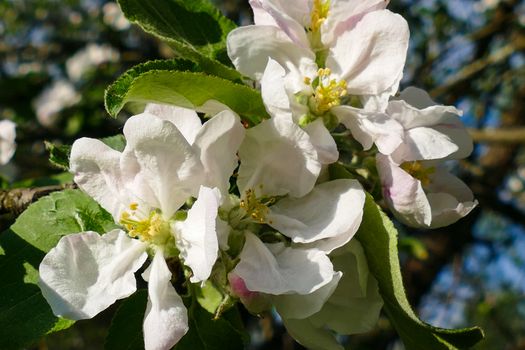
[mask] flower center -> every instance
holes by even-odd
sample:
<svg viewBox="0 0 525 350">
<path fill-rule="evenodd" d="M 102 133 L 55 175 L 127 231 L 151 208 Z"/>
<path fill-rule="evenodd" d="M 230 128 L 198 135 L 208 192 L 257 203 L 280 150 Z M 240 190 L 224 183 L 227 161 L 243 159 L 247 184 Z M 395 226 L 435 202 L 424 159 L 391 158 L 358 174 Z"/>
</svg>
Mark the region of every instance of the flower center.
<svg viewBox="0 0 525 350">
<path fill-rule="evenodd" d="M 428 186 L 431 182 L 431 175 L 435 173 L 436 170 L 435 167 L 424 167 L 421 162 L 417 161 L 411 162 L 406 162 L 401 165 L 401 168 L 411 175 L 413 177 L 417 179 L 421 182 L 423 186 Z"/>
<path fill-rule="evenodd" d="M 244 193 L 246 194 L 245 198 L 240 201 L 240 206 L 246 213 L 248 217 L 261 224 L 266 222 L 266 217 L 269 211 L 268 206 L 275 203 L 275 198 L 257 198 L 254 190 L 249 189 Z"/>
<path fill-rule="evenodd" d="M 127 231 L 129 236 L 133 238 L 139 238 L 140 240 L 158 245 L 165 245 L 170 238 L 172 237 L 169 223 L 165 221 L 160 213 L 154 210 L 150 212 L 149 216 L 147 218 L 140 220 L 136 218 L 136 211 L 139 205 L 133 202 L 130 206 L 130 212 L 123 212 L 120 219 L 119 223 L 124 226 Z"/>
<path fill-rule="evenodd" d="M 341 98 L 347 95 L 347 83 L 343 80 L 338 81 L 330 78 L 331 72 L 330 68 L 320 68 L 318 71 L 318 77 L 312 82 L 307 76 L 304 80 L 304 83 L 313 87 L 313 94 L 309 99 L 308 104 L 312 112 L 316 115 L 322 115 L 329 111 L 333 107 L 337 106 L 341 104 Z"/>
<path fill-rule="evenodd" d="M 328 17 L 330 5 L 330 0 L 323 1 L 321 0 L 314 0 L 313 7 L 310 18 L 311 16 L 310 29 L 314 32 L 318 32 L 322 24 L 326 19 Z"/>
</svg>

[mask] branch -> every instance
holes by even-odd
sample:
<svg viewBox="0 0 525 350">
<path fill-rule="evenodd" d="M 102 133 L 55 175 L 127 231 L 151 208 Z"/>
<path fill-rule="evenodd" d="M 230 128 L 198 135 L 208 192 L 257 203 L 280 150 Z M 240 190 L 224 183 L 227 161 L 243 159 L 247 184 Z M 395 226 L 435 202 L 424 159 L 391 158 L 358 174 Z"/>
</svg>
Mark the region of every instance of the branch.
<svg viewBox="0 0 525 350">
<path fill-rule="evenodd" d="M 481 130 L 479 129 L 470 129 L 468 130 L 474 141 L 480 143 L 499 143 L 514 144 L 525 143 L 525 127 L 511 129 L 509 128 L 494 129 L 490 128 Z"/>
<path fill-rule="evenodd" d="M 512 42 L 502 47 L 487 57 L 479 59 L 466 66 L 462 69 L 453 77 L 444 82 L 443 84 L 430 91 L 430 95 L 434 96 L 434 97 L 442 95 L 447 92 L 453 87 L 470 78 L 489 66 L 503 61 L 516 52 L 525 48 L 525 40 L 516 40 L 516 43 Z"/>
<path fill-rule="evenodd" d="M 14 216 L 17 216 L 21 213 L 32 203 L 42 197 L 54 192 L 63 190 L 76 188 L 76 184 L 71 183 L 60 185 L 56 185 L 33 188 L 24 188 L 5 190 L 0 190 L 0 215 L 10 214 Z"/>
</svg>

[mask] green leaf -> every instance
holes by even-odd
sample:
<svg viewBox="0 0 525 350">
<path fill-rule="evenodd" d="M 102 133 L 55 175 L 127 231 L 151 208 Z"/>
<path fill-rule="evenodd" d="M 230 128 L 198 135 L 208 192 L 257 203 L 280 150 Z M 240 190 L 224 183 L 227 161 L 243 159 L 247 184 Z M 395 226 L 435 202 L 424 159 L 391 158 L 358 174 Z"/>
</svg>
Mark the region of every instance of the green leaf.
<svg viewBox="0 0 525 350">
<path fill-rule="evenodd" d="M 148 295 L 147 290 L 143 289 L 133 294 L 132 296 L 123 301 L 114 316 L 111 325 L 109 329 L 104 348 L 108 350 L 140 350 L 144 348 L 143 331 L 143 321 L 146 308 Z"/>
<path fill-rule="evenodd" d="M 122 152 L 124 149 L 126 145 L 126 141 L 124 135 L 120 134 L 117 135 L 103 138 L 100 140 L 108 146 L 117 151 Z"/>
<path fill-rule="evenodd" d="M 3 285 L 0 291 L 0 300 L 2 300 L 0 307 L 0 349 L 19 349 L 37 340 L 43 336 L 53 331 L 66 328 L 73 324 L 73 321 L 61 320 L 53 315 L 46 301 L 43 297 L 38 286 L 34 284 L 29 284 L 16 282 L 8 285 Z"/>
<path fill-rule="evenodd" d="M 60 169 L 68 171 L 69 169 L 69 165 L 71 149 L 72 145 L 56 145 L 52 143 L 46 141 L 45 146 L 49 153 L 49 159 L 52 164 Z M 126 142 L 124 136 L 120 134 L 108 137 L 100 139 L 100 140 L 110 147 L 120 152 L 125 148 Z"/>
<path fill-rule="evenodd" d="M 126 17 L 132 22 L 137 24 L 145 31 L 157 37 L 169 45 L 180 57 L 188 59 L 201 65 L 208 72 L 234 81 L 241 77 L 238 72 L 216 60 L 218 59 L 229 64 L 226 53 L 226 38 L 228 33 L 237 26 L 223 15 L 208 1 L 204 0 L 151 0 L 147 1 L 137 0 L 118 0 L 120 5 Z"/>
<path fill-rule="evenodd" d="M 179 342 L 174 349 L 177 350 L 192 350 L 196 349 L 217 350 L 229 349 L 228 350 L 244 349 L 249 339 L 243 327 L 242 321 L 238 312 L 237 308 L 234 307 L 223 313 L 219 319 L 214 320 L 213 315 L 202 308 L 198 303 L 194 302 L 190 308 L 189 313 L 189 331 Z"/>
<path fill-rule="evenodd" d="M 397 231 L 389 218 L 377 205 L 371 195 L 367 193 L 362 223 L 357 233 L 357 237 L 364 249 L 370 271 L 378 282 L 381 295 L 384 301 L 384 307 L 392 323 L 402 339 L 407 350 L 445 350 L 470 348 L 484 338 L 483 331 L 478 327 L 453 330 L 437 328 L 422 322 L 413 311 L 406 296 L 401 274 L 398 252 Z M 349 178 L 350 174 L 339 166 L 335 164 L 330 171 L 331 177 L 344 178 Z"/>
<path fill-rule="evenodd" d="M 171 104 L 188 108 L 197 108 L 203 105 L 209 100 L 214 100 L 226 105 L 246 120 L 252 124 L 256 124 L 268 116 L 259 92 L 247 86 L 239 84 L 217 77 L 207 75 L 203 73 L 183 71 L 168 69 L 156 69 L 158 65 L 143 65 L 127 72 L 116 81 L 106 90 L 105 99 L 106 108 L 109 114 L 115 118 L 127 102 L 138 102 L 142 103 L 153 102 Z"/>
<path fill-rule="evenodd" d="M 42 198 L 30 206 L 19 217 L 11 228 L 16 234 L 28 243 L 44 252 L 48 251 L 55 246 L 60 238 L 65 235 L 85 231 L 93 231 L 101 233 L 107 232 L 117 227 L 111 215 L 102 208 L 89 196 L 79 190 L 66 190 L 59 192 L 55 192 L 48 196 Z"/>
<path fill-rule="evenodd" d="M 69 168 L 69 157 L 71 150 L 71 145 L 56 145 L 50 142 L 44 141 L 46 149 L 49 153 L 49 159 L 52 164 L 58 168 L 67 171 Z"/>
<path fill-rule="evenodd" d="M 208 280 L 204 284 L 202 288 L 197 289 L 197 294 L 196 298 L 199 304 L 207 311 L 212 314 L 215 314 L 222 302 L 224 297 L 220 291 L 214 286 L 212 282 Z"/>
</svg>

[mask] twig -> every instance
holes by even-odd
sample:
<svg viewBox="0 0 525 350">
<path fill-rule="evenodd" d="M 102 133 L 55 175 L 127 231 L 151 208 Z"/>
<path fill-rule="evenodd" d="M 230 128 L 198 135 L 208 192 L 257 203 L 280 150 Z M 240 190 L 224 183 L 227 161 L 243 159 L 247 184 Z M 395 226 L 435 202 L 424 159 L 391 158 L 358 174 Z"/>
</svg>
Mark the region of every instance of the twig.
<svg viewBox="0 0 525 350">
<path fill-rule="evenodd" d="M 517 40 L 517 43 L 510 43 L 502 47 L 487 57 L 479 59 L 466 66 L 462 69 L 452 78 L 446 81 L 441 85 L 430 91 L 430 95 L 434 96 L 434 97 L 442 95 L 448 91 L 454 86 L 468 79 L 477 73 L 483 70 L 487 67 L 502 61 L 506 59 L 514 53 L 525 48 L 525 44 L 524 40 Z"/>
<path fill-rule="evenodd" d="M 76 188 L 76 184 L 71 183 L 60 185 L 56 185 L 33 188 L 21 188 L 5 190 L 0 190 L 0 215 L 9 214 L 17 216 L 21 213 L 32 203 L 38 199 L 53 192 L 60 191 L 66 189 L 71 189 Z"/>
<path fill-rule="evenodd" d="M 482 143 L 503 143 L 512 144 L 525 143 L 525 127 L 511 129 L 509 128 L 505 129 L 501 128 L 501 129 L 490 128 L 484 129 L 469 129 L 469 132 L 475 142 Z"/>
</svg>

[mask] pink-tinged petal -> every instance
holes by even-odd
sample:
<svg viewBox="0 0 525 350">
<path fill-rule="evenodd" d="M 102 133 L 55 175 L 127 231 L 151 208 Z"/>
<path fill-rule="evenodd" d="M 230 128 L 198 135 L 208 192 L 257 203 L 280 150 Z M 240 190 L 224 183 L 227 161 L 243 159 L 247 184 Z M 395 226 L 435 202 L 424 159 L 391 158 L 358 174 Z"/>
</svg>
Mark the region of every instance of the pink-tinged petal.
<svg viewBox="0 0 525 350">
<path fill-rule="evenodd" d="M 302 19 L 308 16 L 307 0 L 299 0 L 303 3 L 303 7 L 295 1 L 262 0 L 254 1 L 253 0 L 249 2 L 254 12 L 254 21 L 256 25 L 267 24 L 278 27 L 295 43 L 300 46 L 307 48 L 309 47 L 309 43 Z M 266 14 L 261 13 L 266 11 Z"/>
<path fill-rule="evenodd" d="M 171 276 L 172 276 L 161 252 L 157 251 L 151 264 L 142 276 L 148 283 L 148 303 L 144 319 L 143 327 L 145 347 L 146 350 L 169 350 L 185 335 L 188 330 L 188 320 L 187 311 L 181 298 L 176 291 L 171 283 Z"/>
<path fill-rule="evenodd" d="M 296 44 L 280 29 L 272 26 L 246 26 L 235 29 L 228 34 L 227 44 L 228 54 L 236 68 L 243 74 L 255 80 L 260 80 L 270 57 L 276 61 L 288 71 L 306 72 L 311 74 L 318 69 L 315 63 L 315 55 L 311 50 L 301 47 Z"/>
<path fill-rule="evenodd" d="M 240 261 L 232 272 L 242 278 L 248 290 L 276 295 L 293 293 L 302 294 L 312 293 L 330 282 L 334 273 L 332 264 L 324 252 L 314 249 L 306 249 L 286 247 L 282 244 L 264 244 L 261 240 L 251 233 L 247 233 L 244 247 L 240 255 Z"/>
<path fill-rule="evenodd" d="M 270 207 L 270 211 L 267 217 L 269 224 L 283 234 L 291 238 L 295 243 L 311 243 L 322 239 L 339 237 L 344 235 L 345 239 L 341 244 L 348 242 L 358 229 L 362 219 L 365 194 L 362 187 L 357 180 L 339 179 L 316 185 L 313 190 L 305 196 L 300 198 L 283 198 L 274 205 Z"/>
<path fill-rule="evenodd" d="M 218 256 L 218 239 L 216 231 L 216 223 L 218 212 L 218 208 L 221 196 L 217 188 L 213 189 L 201 186 L 197 199 L 189 211 L 186 220 L 177 225 L 181 236 L 177 237 L 177 246 L 185 265 L 191 268 L 193 275 L 189 280 L 193 283 L 205 281 L 210 275 L 213 266 Z"/>
<path fill-rule="evenodd" d="M 321 169 L 321 165 L 318 159 L 318 155 L 308 135 L 288 118 L 271 118 L 246 131 L 246 136 L 239 150 L 239 155 L 241 162 L 237 183 L 242 195 L 247 189 L 255 189 L 258 194 L 262 193 L 266 195 L 282 195 L 289 194 L 295 197 L 300 197 L 306 194 L 313 188 Z"/>
<path fill-rule="evenodd" d="M 370 149 L 375 142 L 381 154 L 388 155 L 395 151 L 403 142 L 404 134 L 404 130 L 401 124 L 383 113 L 371 112 L 348 106 L 340 106 L 332 108 L 331 112 L 338 117 L 341 123 L 351 131 L 353 137 L 362 145 L 364 150 Z"/>
<path fill-rule="evenodd" d="M 304 319 L 283 319 L 283 322 L 289 334 L 299 343 L 309 349 L 316 350 L 344 350 L 344 347 L 338 343 L 334 335 L 331 331 L 313 324 L 310 318 Z"/>
<path fill-rule="evenodd" d="M 126 210 L 130 202 L 128 193 L 125 189 L 124 181 L 121 174 L 120 165 L 121 153 L 109 147 L 99 140 L 87 138 L 81 138 L 74 142 L 71 150 L 70 159 L 70 169 L 73 173 L 75 183 L 85 192 L 94 199 L 105 209 L 112 214 L 117 222 L 120 218 L 122 211 Z"/>
<path fill-rule="evenodd" d="M 319 118 L 314 121 L 306 125 L 303 129 L 310 137 L 312 143 L 317 151 L 319 158 L 320 163 L 325 164 L 330 164 L 335 162 L 339 159 L 339 154 L 336 143 L 328 130 L 323 123 L 322 119 Z"/>
<path fill-rule="evenodd" d="M 377 168 L 382 185 L 384 198 L 394 214 L 399 220 L 410 226 L 417 227 L 422 227 L 429 226 L 432 220 L 432 215 L 431 208 L 420 181 L 414 178 L 402 169 L 387 156 L 379 154 L 376 156 L 377 164 Z"/>
<path fill-rule="evenodd" d="M 150 103 L 146 105 L 144 112 L 152 114 L 163 120 L 169 121 L 175 125 L 180 132 L 185 138 L 189 144 L 193 144 L 196 136 L 200 129 L 202 124 L 197 114 L 194 110 L 171 105 Z"/>
<path fill-rule="evenodd" d="M 338 37 L 326 60 L 326 66 L 331 69 L 333 74 L 339 78 L 347 81 L 347 89 L 350 94 L 361 95 L 372 95 L 381 93 L 391 88 L 402 72 L 405 62 L 408 45 L 409 33 L 407 22 L 401 16 L 394 14 L 387 10 L 381 10 L 369 13 L 362 18 L 352 30 L 348 30 Z"/>
<path fill-rule="evenodd" d="M 89 231 L 62 237 L 55 248 L 51 249 L 41 262 L 39 269 L 39 285 L 44 296 L 50 305 L 55 315 L 76 320 L 92 318 L 119 299 L 127 297 L 134 293 L 136 289 L 136 282 L 134 274 L 142 265 L 147 257 L 146 251 L 147 245 L 138 240 L 131 239 L 122 230 L 114 230 L 101 236 L 97 233 Z"/>
<path fill-rule="evenodd" d="M 306 318 L 320 311 L 324 304 L 328 300 L 335 290 L 343 274 L 340 272 L 335 272 L 333 278 L 329 283 L 312 293 L 303 295 L 297 294 L 286 294 L 274 296 L 271 298 L 276 309 L 282 318 L 289 319 L 289 318 L 300 319 Z"/>
<path fill-rule="evenodd" d="M 15 141 L 16 135 L 16 124 L 9 120 L 2 120 L 0 123 L 0 164 L 7 164 L 14 154 L 16 147 Z"/>
<path fill-rule="evenodd" d="M 193 147 L 200 156 L 200 160 L 203 166 L 206 179 L 203 184 L 209 187 L 215 187 L 219 188 L 222 194 L 227 195 L 229 186 L 229 180 L 238 163 L 237 152 L 245 134 L 245 130 L 238 116 L 234 113 L 230 111 L 223 111 L 213 117 L 205 123 L 196 137 Z"/>
<path fill-rule="evenodd" d="M 432 209 L 432 221 L 430 227 L 433 228 L 447 226 L 457 221 L 467 215 L 476 207 L 478 203 L 474 198 L 473 194 L 469 187 L 458 178 L 442 168 L 438 168 L 432 177 L 432 181 L 426 188 L 428 200 Z"/>
<path fill-rule="evenodd" d="M 231 272 L 228 275 L 228 279 L 229 283 L 232 293 L 240 299 L 243 304 L 250 312 L 254 314 L 258 314 L 264 311 L 271 309 L 272 305 L 271 302 L 271 298 L 269 295 L 262 293 L 249 291 L 246 286 L 242 278 L 238 276 L 235 273 Z"/>
<path fill-rule="evenodd" d="M 163 215 L 167 220 L 190 196 L 196 196 L 204 177 L 204 172 L 198 156 L 175 125 L 168 121 L 160 119 L 148 113 L 144 113 L 129 118 L 124 127 L 124 133 L 127 143 L 122 156 L 121 163 L 122 171 L 127 180 L 128 187 L 134 194 L 152 207 L 160 208 Z"/>
<path fill-rule="evenodd" d="M 345 32 L 354 28 L 357 23 L 368 13 L 373 11 L 385 9 L 388 4 L 389 0 L 332 0 L 330 3 L 330 8 L 329 15 L 323 23 L 321 28 L 322 34 L 322 41 L 327 47 L 332 46 L 334 41 Z"/>
</svg>

